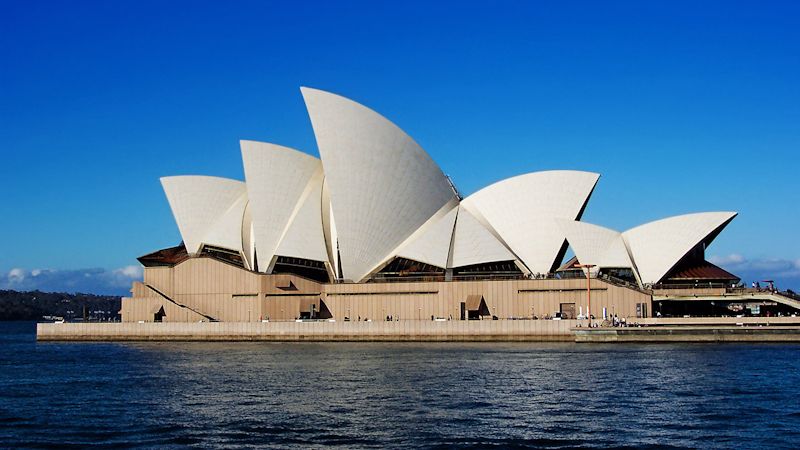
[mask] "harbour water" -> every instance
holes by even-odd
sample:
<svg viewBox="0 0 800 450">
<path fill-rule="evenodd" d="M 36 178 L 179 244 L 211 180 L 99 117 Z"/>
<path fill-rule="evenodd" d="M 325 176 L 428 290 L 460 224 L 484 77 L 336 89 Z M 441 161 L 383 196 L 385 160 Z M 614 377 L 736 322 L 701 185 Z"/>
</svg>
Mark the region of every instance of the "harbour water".
<svg viewBox="0 0 800 450">
<path fill-rule="evenodd" d="M 103 447 L 301 448 L 331 446 L 346 448 L 424 447 L 615 448 L 796 448 L 800 447 L 800 344 L 646 344 L 489 343 L 36 343 L 34 323 L 0 323 L 0 447 L 70 448 Z"/>
</svg>

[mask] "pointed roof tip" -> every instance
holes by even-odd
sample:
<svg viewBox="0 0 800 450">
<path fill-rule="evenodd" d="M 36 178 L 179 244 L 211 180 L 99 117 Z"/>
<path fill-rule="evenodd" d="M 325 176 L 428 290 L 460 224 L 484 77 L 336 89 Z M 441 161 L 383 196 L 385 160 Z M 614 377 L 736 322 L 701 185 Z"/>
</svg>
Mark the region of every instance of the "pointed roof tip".
<svg viewBox="0 0 800 450">
<path fill-rule="evenodd" d="M 578 224 L 574 226 L 583 226 L 588 229 L 594 228 L 595 229 L 608 231 L 613 232 L 617 234 L 621 234 L 623 232 L 604 226 L 593 223 L 580 220 L 572 220 L 564 218 L 554 218 L 555 222 L 562 228 L 573 226 L 573 224 Z"/>
<path fill-rule="evenodd" d="M 237 179 L 219 176 L 211 175 L 205 175 L 196 174 L 192 175 L 172 175 L 159 177 L 159 181 L 163 184 L 165 181 L 169 181 L 181 179 L 199 179 L 216 180 L 225 182 L 226 181 L 243 183 L 243 181 Z"/>
<path fill-rule="evenodd" d="M 557 174 L 568 175 L 574 177 L 571 181 L 576 181 L 580 177 L 585 180 L 589 180 L 593 179 L 591 189 L 593 191 L 599 181 L 601 174 L 594 172 L 564 169 L 555 169 L 551 170 L 547 170 L 527 172 L 498 180 L 479 189 L 478 191 L 474 192 L 465 198 L 465 201 L 483 191 L 490 191 L 504 185 L 508 186 L 516 183 L 523 182 L 523 180 L 531 179 L 537 177 L 544 177 Z"/>
<path fill-rule="evenodd" d="M 241 139 L 239 140 L 240 146 L 256 144 L 254 145 L 266 145 L 278 147 L 284 147 L 284 146 L 277 144 L 269 142 L 252 139 Z M 288 148 L 290 147 L 286 147 L 284 148 Z"/>
<path fill-rule="evenodd" d="M 185 176 L 177 175 L 172 175 L 168 176 L 165 176 L 159 177 L 159 181 L 162 188 L 166 190 L 168 185 L 170 185 L 178 178 L 183 177 Z"/>
<path fill-rule="evenodd" d="M 714 214 L 729 215 L 734 216 L 738 214 L 738 212 L 734 211 L 701 211 L 699 212 L 686 214 L 686 215 L 693 214 Z"/>
<path fill-rule="evenodd" d="M 254 147 L 261 146 L 274 149 L 280 151 L 295 153 L 299 156 L 303 156 L 319 160 L 319 158 L 315 156 L 298 149 L 274 143 L 254 140 L 240 140 L 240 149 L 243 154 L 247 151 L 255 150 Z"/>
<path fill-rule="evenodd" d="M 308 96 L 309 94 L 313 94 L 322 93 L 332 95 L 339 95 L 328 91 L 307 86 L 300 86 L 300 91 L 304 98 Z"/>
<path fill-rule="evenodd" d="M 691 217 L 710 216 L 724 216 L 726 217 L 725 221 L 728 221 L 734 218 L 739 214 L 735 211 L 700 211 L 696 212 L 692 212 L 688 213 L 680 214 L 664 217 L 650 221 L 633 228 L 638 228 L 642 226 L 657 222 L 676 220 L 683 218 L 684 219 Z"/>
<path fill-rule="evenodd" d="M 734 211 L 719 211 L 718 214 L 723 215 L 725 218 L 720 225 L 725 227 L 732 222 L 734 218 L 738 217 L 738 212 Z"/>
<path fill-rule="evenodd" d="M 389 121 L 386 117 L 369 107 L 345 95 L 327 90 L 309 87 L 301 85 L 300 90 L 306 104 L 308 105 L 309 98 L 324 98 L 326 97 L 345 101 L 359 106 L 360 107 L 365 108 L 382 117 Z"/>
<path fill-rule="evenodd" d="M 723 216 L 727 216 L 727 217 L 726 221 L 730 221 L 737 216 L 738 216 L 738 212 L 734 211 L 716 211 L 714 212 L 709 212 L 706 214 L 718 214 Z M 700 214 L 704 214 L 702 213 L 697 213 Z"/>
<path fill-rule="evenodd" d="M 700 211 L 682 214 L 674 215 L 676 216 L 669 216 L 672 217 L 688 216 L 697 215 L 713 215 L 711 214 L 718 215 L 716 214 L 723 215 L 729 215 L 734 216 L 739 213 L 735 211 L 726 211 L 720 210 L 722 211 Z"/>
</svg>

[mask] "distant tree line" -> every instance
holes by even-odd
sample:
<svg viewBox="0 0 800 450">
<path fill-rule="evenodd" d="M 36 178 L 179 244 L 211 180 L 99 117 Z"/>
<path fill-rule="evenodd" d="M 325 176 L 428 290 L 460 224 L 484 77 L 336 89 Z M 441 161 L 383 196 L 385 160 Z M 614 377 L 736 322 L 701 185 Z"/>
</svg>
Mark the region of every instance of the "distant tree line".
<svg viewBox="0 0 800 450">
<path fill-rule="evenodd" d="M 55 293 L 36 291 L 21 292 L 10 290 L 0 290 L 0 321 L 17 320 L 51 320 L 59 317 L 68 320 L 85 319 L 95 321 L 119 320 L 119 311 L 121 307 L 121 298 L 117 296 L 109 296 L 79 293 Z"/>
</svg>

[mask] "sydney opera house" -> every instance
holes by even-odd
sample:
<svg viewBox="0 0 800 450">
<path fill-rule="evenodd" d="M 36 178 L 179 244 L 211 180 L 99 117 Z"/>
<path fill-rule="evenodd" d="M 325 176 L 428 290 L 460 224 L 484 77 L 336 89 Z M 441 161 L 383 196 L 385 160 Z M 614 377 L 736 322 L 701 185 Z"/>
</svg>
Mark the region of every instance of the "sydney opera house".
<svg viewBox="0 0 800 450">
<path fill-rule="evenodd" d="M 346 320 L 461 320 L 476 319 L 575 318 L 591 312 L 592 316 L 645 317 L 653 314 L 653 291 L 660 289 L 691 289 L 738 284 L 739 278 L 705 260 L 705 250 L 737 214 L 733 212 L 703 212 L 665 218 L 621 232 L 580 220 L 601 175 L 595 173 L 566 170 L 527 173 L 499 181 L 465 197 L 424 150 L 412 138 L 383 116 L 356 102 L 325 91 L 303 88 L 302 92 L 317 142 L 320 158 L 273 143 L 241 141 L 244 181 L 206 176 L 173 176 L 160 179 L 183 241 L 178 246 L 160 250 L 138 258 L 145 267 L 144 281 L 133 284 L 131 297 L 123 299 L 122 321 L 245 321 L 313 319 Z"/>
</svg>

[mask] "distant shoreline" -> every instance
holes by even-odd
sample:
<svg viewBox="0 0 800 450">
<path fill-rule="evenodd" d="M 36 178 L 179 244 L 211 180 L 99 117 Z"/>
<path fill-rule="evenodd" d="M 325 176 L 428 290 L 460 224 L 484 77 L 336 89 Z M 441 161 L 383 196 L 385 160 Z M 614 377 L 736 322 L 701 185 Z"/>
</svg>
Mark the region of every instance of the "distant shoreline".
<svg viewBox="0 0 800 450">
<path fill-rule="evenodd" d="M 0 321 L 43 321 L 45 316 L 58 317 L 68 320 L 85 319 L 95 321 L 107 321 L 120 320 L 119 311 L 121 307 L 121 296 L 78 293 L 28 291 L 0 290 Z"/>
</svg>

